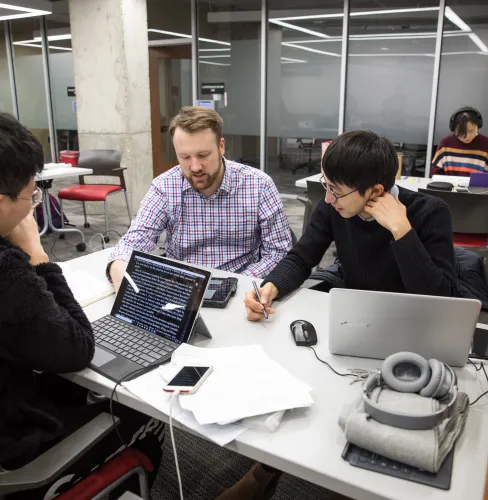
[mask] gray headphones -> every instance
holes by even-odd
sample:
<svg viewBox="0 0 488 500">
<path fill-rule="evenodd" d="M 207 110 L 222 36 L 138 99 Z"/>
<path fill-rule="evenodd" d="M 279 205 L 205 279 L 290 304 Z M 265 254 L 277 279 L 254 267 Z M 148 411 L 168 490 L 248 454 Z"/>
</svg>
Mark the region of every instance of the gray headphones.
<svg viewBox="0 0 488 500">
<path fill-rule="evenodd" d="M 457 378 L 451 367 L 435 359 L 426 360 L 420 355 L 409 352 L 401 352 L 392 355 L 385 359 L 380 372 L 373 375 L 365 382 L 363 400 L 365 412 L 375 420 L 383 424 L 405 429 L 418 430 L 426 430 L 436 427 L 445 419 L 451 416 L 457 396 Z M 411 414 L 389 410 L 382 407 L 371 399 L 371 393 L 375 388 L 385 385 L 395 391 L 407 393 L 418 393 L 420 396 L 437 399 L 448 406 L 434 413 L 424 414 Z"/>
</svg>

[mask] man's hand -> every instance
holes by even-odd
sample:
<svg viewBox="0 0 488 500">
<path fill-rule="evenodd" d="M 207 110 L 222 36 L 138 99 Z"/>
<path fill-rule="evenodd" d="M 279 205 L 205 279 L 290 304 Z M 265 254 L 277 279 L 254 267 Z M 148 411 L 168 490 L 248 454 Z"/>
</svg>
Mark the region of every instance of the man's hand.
<svg viewBox="0 0 488 500">
<path fill-rule="evenodd" d="M 278 296 L 279 292 L 276 286 L 272 283 L 266 283 L 263 288 L 259 288 L 259 292 L 261 297 L 261 302 L 258 301 L 255 291 L 251 290 L 247 292 L 244 299 L 244 303 L 246 307 L 247 315 L 247 319 L 250 321 L 257 321 L 264 318 L 264 309 L 265 307 L 268 314 L 273 314 L 276 312 L 271 307 L 271 302 Z"/>
<path fill-rule="evenodd" d="M 116 260 L 111 263 L 110 269 L 110 276 L 112 280 L 115 291 L 117 294 L 123 279 L 128 263 L 122 260 Z"/>
<path fill-rule="evenodd" d="M 390 231 L 395 239 L 398 240 L 404 236 L 410 231 L 411 227 L 406 214 L 406 207 L 398 200 L 388 193 L 384 193 L 383 195 L 375 199 L 368 201 L 364 209 L 369 215 L 373 216 L 378 223 Z"/>
<path fill-rule="evenodd" d="M 35 220 L 32 212 L 16 226 L 11 233 L 6 236 L 6 239 L 29 255 L 31 264 L 36 265 L 49 262 L 49 258 L 42 247 L 38 226 Z"/>
</svg>

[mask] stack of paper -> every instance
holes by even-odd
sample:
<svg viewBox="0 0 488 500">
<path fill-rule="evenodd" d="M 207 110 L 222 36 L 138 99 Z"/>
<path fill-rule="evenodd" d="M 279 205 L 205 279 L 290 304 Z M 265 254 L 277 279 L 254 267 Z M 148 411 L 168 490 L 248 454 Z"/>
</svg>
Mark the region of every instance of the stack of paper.
<svg viewBox="0 0 488 500">
<path fill-rule="evenodd" d="M 200 348 L 183 343 L 173 354 L 172 363 L 129 382 L 123 384 L 130 392 L 168 415 L 171 396 L 163 392 L 164 385 L 185 365 L 213 365 L 213 371 L 198 391 L 194 394 L 180 395 L 178 411 L 173 411 L 175 419 L 221 445 L 230 442 L 248 427 L 237 423 L 245 418 L 273 413 L 295 408 L 308 407 L 313 404 L 310 387 L 295 377 L 268 356 L 260 345 L 229 348 Z"/>
<path fill-rule="evenodd" d="M 312 405 L 311 388 L 306 384 L 292 375 L 285 369 L 267 355 L 259 345 L 214 349 L 196 347 L 188 344 L 182 344 L 173 355 L 172 365 L 160 367 L 164 377 L 169 379 L 184 365 L 212 364 L 213 372 L 197 392 L 180 398 L 182 408 L 192 412 L 199 424 L 225 424 L 238 421 L 243 418 Z"/>
<path fill-rule="evenodd" d="M 71 270 L 69 263 L 59 263 L 63 270 L 63 273 L 76 301 L 80 304 L 81 307 L 85 307 L 91 304 L 109 296 L 115 293 L 113 286 L 104 275 L 100 275 L 100 277 L 96 277 L 83 270 Z"/>
<path fill-rule="evenodd" d="M 163 379 L 159 369 L 155 369 L 131 381 L 125 382 L 121 384 L 133 394 L 165 415 L 169 415 L 170 411 L 170 405 L 172 394 L 164 392 L 163 388 L 166 384 L 168 380 Z M 189 429 L 196 432 L 219 445 L 223 446 L 231 442 L 248 429 L 247 427 L 235 424 L 223 426 L 217 425 L 207 425 L 203 426 L 198 424 L 191 412 L 183 411 L 178 401 L 175 399 L 172 414 L 174 420 L 184 425 Z"/>
</svg>

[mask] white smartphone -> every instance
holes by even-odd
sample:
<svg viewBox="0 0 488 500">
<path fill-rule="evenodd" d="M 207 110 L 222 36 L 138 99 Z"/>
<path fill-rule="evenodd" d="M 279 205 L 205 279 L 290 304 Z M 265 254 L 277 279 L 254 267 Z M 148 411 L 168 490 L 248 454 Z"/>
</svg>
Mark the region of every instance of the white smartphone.
<svg viewBox="0 0 488 500">
<path fill-rule="evenodd" d="M 164 391 L 169 392 L 173 392 L 178 391 L 189 394 L 196 392 L 205 380 L 210 374 L 212 370 L 212 365 L 207 365 L 205 366 L 184 366 L 164 388 Z"/>
</svg>

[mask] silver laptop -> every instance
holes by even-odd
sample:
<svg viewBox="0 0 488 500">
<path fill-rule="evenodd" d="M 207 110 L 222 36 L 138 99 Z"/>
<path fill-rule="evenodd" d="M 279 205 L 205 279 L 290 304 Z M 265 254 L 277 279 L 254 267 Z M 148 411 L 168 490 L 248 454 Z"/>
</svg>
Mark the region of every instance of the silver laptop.
<svg viewBox="0 0 488 500">
<path fill-rule="evenodd" d="M 329 298 L 329 350 L 331 354 L 383 359 L 396 352 L 405 351 L 415 352 L 428 359 L 435 358 L 453 366 L 464 366 L 467 361 L 481 306 L 478 300 L 443 297 L 344 289 L 332 289 Z"/>
</svg>

